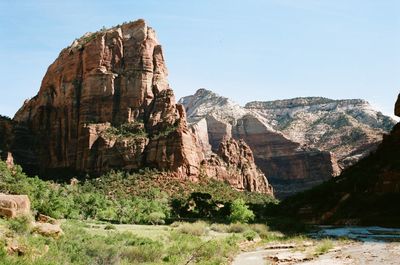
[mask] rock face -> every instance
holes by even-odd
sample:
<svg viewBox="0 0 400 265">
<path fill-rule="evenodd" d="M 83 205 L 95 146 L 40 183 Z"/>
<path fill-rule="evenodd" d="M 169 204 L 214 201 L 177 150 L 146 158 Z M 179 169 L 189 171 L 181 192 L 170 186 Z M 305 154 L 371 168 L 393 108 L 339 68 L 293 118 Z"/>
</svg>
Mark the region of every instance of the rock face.
<svg viewBox="0 0 400 265">
<path fill-rule="evenodd" d="M 398 203 L 400 199 L 400 124 L 396 124 L 389 135 L 384 136 L 383 140 L 374 153 L 372 153 L 344 171 L 340 176 L 322 186 L 302 194 L 289 199 L 282 204 L 282 212 L 288 214 L 294 215 L 310 222 L 324 224 L 380 225 L 385 226 L 399 226 L 400 214 Z M 395 111 L 395 115 L 399 115 L 399 113 Z M 397 107 L 400 102 L 398 98 Z"/>
<path fill-rule="evenodd" d="M 13 132 L 13 124 L 12 120 L 6 117 L 0 116 L 0 159 L 5 160 L 7 159 L 8 155 L 8 151 L 11 147 L 10 144 L 12 142 Z"/>
<path fill-rule="evenodd" d="M 395 105 L 395 114 L 396 116 L 400 116 L 400 93 L 399 95 Z"/>
<path fill-rule="evenodd" d="M 227 182 L 232 186 L 239 190 L 257 191 L 256 192 L 273 194 L 272 186 L 268 183 L 267 179 L 263 173 L 258 169 L 254 162 L 253 154 L 249 146 L 242 140 L 237 141 L 231 138 L 229 139 L 224 139 L 220 144 L 218 151 L 218 155 L 211 155 L 211 157 L 203 162 L 204 173 L 208 176 Z"/>
<path fill-rule="evenodd" d="M 198 166 L 203 157 L 197 150 L 193 136 L 187 128 L 183 109 L 175 103 L 174 95 L 167 82 L 167 72 L 161 47 L 156 38 L 154 30 L 147 26 L 143 19 L 96 33 L 90 33 L 77 40 L 69 47 L 61 51 L 60 55 L 49 68 L 44 78 L 38 95 L 26 102 L 14 117 L 15 121 L 26 126 L 39 142 L 31 149 L 36 151 L 37 166 L 42 174 L 50 174 L 67 170 L 71 172 L 100 174 L 112 168 L 125 169 L 136 169 L 148 164 L 163 170 L 171 170 L 181 176 L 192 177 L 198 174 Z M 19 159 L 18 163 L 25 164 L 23 159 Z"/>
<path fill-rule="evenodd" d="M 340 170 L 336 163 L 335 158 L 331 153 L 303 146 L 271 127 L 266 119 L 257 113 L 242 107 L 228 99 L 204 89 L 200 89 L 194 95 L 182 98 L 179 102 L 184 105 L 188 116 L 188 120 L 199 139 L 200 144 L 203 148 L 204 152 L 217 151 L 220 144 L 223 139 L 232 137 L 236 139 L 243 139 L 250 147 L 254 154 L 256 164 L 266 175 L 274 188 L 275 194 L 279 197 L 285 197 L 297 192 L 310 188 L 338 174 Z"/>
<path fill-rule="evenodd" d="M 373 109 L 369 103 L 363 100 L 358 99 L 346 100 L 333 100 L 325 98 L 313 97 L 308 98 L 296 98 L 292 99 L 263 102 L 251 102 L 246 105 L 246 109 L 253 111 L 263 117 L 274 129 L 283 133 L 291 140 L 308 147 L 331 152 L 336 156 L 341 167 L 345 168 L 353 164 L 363 157 L 367 155 L 376 148 L 382 139 L 382 135 L 389 132 L 396 122 L 392 119 Z"/>
<path fill-rule="evenodd" d="M 14 195 L 0 194 L 0 216 L 6 217 L 8 218 L 12 218 L 23 215 L 27 215 L 30 214 L 30 201 L 27 195 Z"/>
<path fill-rule="evenodd" d="M 143 19 L 94 33 L 88 33 L 73 42 L 71 46 L 62 50 L 59 56 L 48 69 L 38 94 L 24 104 L 14 117 L 13 143 L 8 147 L 13 154 L 16 163 L 21 164 L 28 173 L 51 177 L 70 176 L 82 174 L 99 175 L 112 169 L 134 170 L 145 167 L 150 167 L 169 172 L 175 177 L 194 181 L 198 180 L 199 175 L 205 168 L 205 155 L 206 143 L 200 143 L 191 129 L 187 126 L 185 109 L 181 105 L 176 104 L 173 92 L 168 85 L 167 71 L 161 46 L 157 40 L 154 30 L 147 26 Z M 254 165 L 250 160 L 247 164 L 242 161 L 229 164 L 236 172 L 228 175 L 219 170 L 213 177 L 235 183 L 236 188 L 273 194 L 264 175 L 261 180 L 253 173 Z M 237 151 L 241 152 L 244 147 L 241 145 Z"/>
</svg>

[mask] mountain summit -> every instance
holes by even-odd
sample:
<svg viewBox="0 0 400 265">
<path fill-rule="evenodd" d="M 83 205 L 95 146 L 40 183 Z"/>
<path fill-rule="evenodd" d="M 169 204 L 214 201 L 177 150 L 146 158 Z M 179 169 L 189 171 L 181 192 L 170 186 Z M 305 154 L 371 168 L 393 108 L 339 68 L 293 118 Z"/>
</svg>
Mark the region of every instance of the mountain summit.
<svg viewBox="0 0 400 265">
<path fill-rule="evenodd" d="M 120 170 L 135 170 L 147 167 L 158 169 L 173 177 L 185 180 L 198 181 L 203 172 L 210 172 L 209 176 L 229 183 L 238 190 L 246 190 L 272 194 L 272 190 L 265 176 L 255 166 L 251 152 L 245 144 L 228 138 L 221 146 L 219 155 L 214 154 L 211 161 L 203 154 L 196 137 L 187 126 L 185 110 L 182 105 L 176 103 L 174 95 L 167 81 L 167 70 L 161 46 L 158 41 L 154 30 L 148 26 L 144 20 L 138 20 L 94 33 L 88 33 L 76 40 L 68 47 L 62 50 L 57 59 L 49 67 L 37 95 L 24 103 L 12 121 L 5 121 L 14 124 L 14 134 L 3 141 L 3 153 L 11 153 L 16 163 L 21 164 L 26 171 L 48 177 L 70 176 L 88 174 L 96 176 L 113 169 Z M 246 159 L 238 159 L 239 154 L 246 154 Z M 0 126 L 8 131 L 9 126 Z"/>
</svg>

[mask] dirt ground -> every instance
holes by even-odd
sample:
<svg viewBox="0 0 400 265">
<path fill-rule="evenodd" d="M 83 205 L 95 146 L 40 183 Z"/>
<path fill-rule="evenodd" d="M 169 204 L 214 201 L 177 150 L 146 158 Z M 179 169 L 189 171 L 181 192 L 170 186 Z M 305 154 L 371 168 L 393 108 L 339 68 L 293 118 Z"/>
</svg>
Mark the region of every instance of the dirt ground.
<svg viewBox="0 0 400 265">
<path fill-rule="evenodd" d="M 322 227 L 319 232 L 309 235 L 314 239 L 301 242 L 287 243 L 271 243 L 264 245 L 253 251 L 242 253 L 235 258 L 232 265 L 254 265 L 277 264 L 301 264 L 305 265 L 314 264 L 339 265 L 344 264 L 400 264 L 400 229 L 392 229 L 377 227 Z M 331 238 L 329 241 L 324 238 Z"/>
</svg>

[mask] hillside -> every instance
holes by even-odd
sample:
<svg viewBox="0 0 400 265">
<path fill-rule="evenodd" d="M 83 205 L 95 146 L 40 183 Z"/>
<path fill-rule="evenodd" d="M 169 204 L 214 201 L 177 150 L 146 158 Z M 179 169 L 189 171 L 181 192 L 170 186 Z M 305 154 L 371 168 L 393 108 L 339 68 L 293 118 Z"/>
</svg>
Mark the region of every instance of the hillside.
<svg viewBox="0 0 400 265">
<path fill-rule="evenodd" d="M 275 189 L 276 195 L 281 198 L 289 196 L 295 193 L 312 187 L 339 174 L 341 169 L 345 168 L 354 163 L 375 149 L 381 140 L 383 133 L 390 131 L 396 121 L 375 110 L 365 100 L 334 100 L 323 98 L 301 98 L 264 102 L 252 102 L 243 107 L 229 99 L 205 89 L 199 89 L 195 94 L 181 99 L 178 102 L 185 106 L 189 123 L 205 153 L 216 149 L 224 137 L 232 137 L 236 139 L 243 139 L 250 146 L 253 151 L 256 163 L 268 178 Z"/>
<path fill-rule="evenodd" d="M 286 214 L 290 213 L 294 216 L 313 223 L 346 224 L 400 226 L 400 210 L 398 203 L 400 200 L 400 124 L 397 124 L 392 130 L 389 135 L 385 136 L 383 141 L 379 146 L 376 151 L 366 157 L 343 172 L 342 175 L 309 191 L 297 195 L 287 199 L 281 205 L 282 213 Z M 400 110 L 396 107 L 395 114 L 400 115 Z M 400 104 L 398 99 L 396 106 Z"/>
<path fill-rule="evenodd" d="M 367 155 L 376 148 L 377 144 L 382 140 L 382 135 L 390 131 L 396 122 L 391 118 L 374 109 L 367 101 L 359 99 L 353 99 L 335 100 L 318 97 L 311 97 L 307 98 L 298 98 L 283 100 L 260 102 L 251 102 L 246 104 L 245 108 L 253 111 L 262 116 L 274 129 L 287 135 L 290 139 L 303 145 L 334 153 L 341 167 L 345 168 Z"/>
</svg>

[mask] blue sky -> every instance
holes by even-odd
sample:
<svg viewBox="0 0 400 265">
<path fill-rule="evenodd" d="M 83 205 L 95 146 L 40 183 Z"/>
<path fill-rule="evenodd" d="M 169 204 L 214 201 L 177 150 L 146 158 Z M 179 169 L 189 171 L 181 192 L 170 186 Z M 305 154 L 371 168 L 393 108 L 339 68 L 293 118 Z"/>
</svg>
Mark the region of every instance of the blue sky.
<svg viewBox="0 0 400 265">
<path fill-rule="evenodd" d="M 174 0 L 78 1 L 74 0 L 62 1 L 10 1 L 0 0 L 0 75 L 1 81 L 0 114 L 13 116 L 25 99 L 35 96 L 47 68 L 55 59 L 61 50 L 86 32 L 98 30 L 104 26 L 109 27 L 127 21 L 143 18 L 156 30 L 159 39 L 163 46 L 169 72 L 169 80 L 177 98 L 194 93 L 199 87 L 207 88 L 243 104 L 253 100 L 268 100 L 307 96 L 321 96 L 338 99 L 343 98 L 364 98 L 385 113 L 392 114 L 394 102 L 400 90 L 400 1 L 394 0 L 249 0 L 245 1 L 227 0 Z"/>
</svg>

